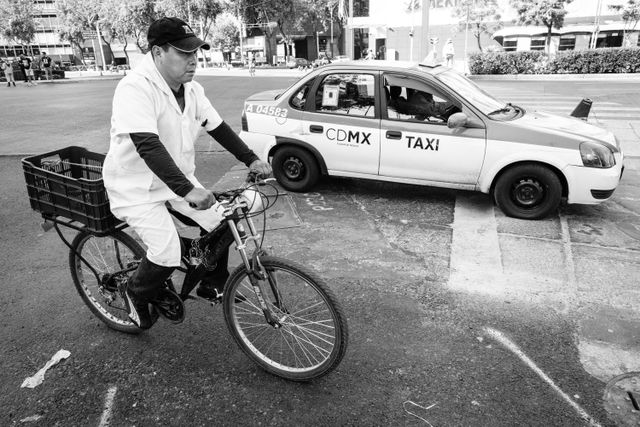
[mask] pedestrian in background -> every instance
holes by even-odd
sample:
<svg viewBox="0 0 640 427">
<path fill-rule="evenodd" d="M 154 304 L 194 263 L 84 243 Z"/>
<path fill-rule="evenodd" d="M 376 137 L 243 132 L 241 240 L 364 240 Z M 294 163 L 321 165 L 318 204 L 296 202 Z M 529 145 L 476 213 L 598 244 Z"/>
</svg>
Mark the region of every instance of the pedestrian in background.
<svg viewBox="0 0 640 427">
<path fill-rule="evenodd" d="M 252 58 L 250 59 L 249 60 L 249 73 L 251 77 L 255 76 L 255 62 L 253 58 Z"/>
<path fill-rule="evenodd" d="M 7 87 L 11 87 L 11 82 L 15 88 L 15 83 L 13 69 L 13 62 L 8 60 L 6 61 L 2 61 L 0 65 L 0 68 L 3 70 L 5 77 L 7 81 Z"/>
<path fill-rule="evenodd" d="M 21 70 L 23 73 L 25 82 L 28 86 L 37 85 L 34 80 L 34 75 L 32 67 L 32 63 L 31 59 L 22 54 L 19 62 Z"/>
<path fill-rule="evenodd" d="M 451 38 L 449 38 L 443 47 L 442 54 L 445 61 L 445 65 L 449 67 L 452 67 L 454 63 L 453 61 L 455 53 L 453 43 Z"/>
<path fill-rule="evenodd" d="M 52 62 L 51 57 L 47 56 L 46 52 L 42 52 L 42 55 L 40 61 L 40 66 L 43 71 L 44 69 L 46 81 L 51 80 L 52 76 L 52 73 L 51 68 Z"/>
</svg>

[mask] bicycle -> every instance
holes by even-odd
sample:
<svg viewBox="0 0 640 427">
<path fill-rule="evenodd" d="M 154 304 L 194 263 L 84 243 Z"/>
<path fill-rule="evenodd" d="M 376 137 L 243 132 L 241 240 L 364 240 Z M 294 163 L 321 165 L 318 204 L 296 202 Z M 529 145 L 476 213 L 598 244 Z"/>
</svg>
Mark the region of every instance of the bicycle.
<svg viewBox="0 0 640 427">
<path fill-rule="evenodd" d="M 161 296 L 151 305 L 155 316 L 161 316 L 175 323 L 181 322 L 186 314 L 184 301 L 200 300 L 212 305 L 221 304 L 229 331 L 244 353 L 266 371 L 289 380 L 308 381 L 326 375 L 338 366 L 346 352 L 348 337 L 346 317 L 333 292 L 316 274 L 291 261 L 268 255 L 262 247 L 265 235 L 258 232 L 252 218 L 262 214 L 266 226 L 266 211 L 273 203 L 261 188 L 271 184 L 250 174 L 246 183 L 239 188 L 214 194 L 222 207 L 223 220 L 214 230 L 196 239 L 181 238 L 185 247 L 181 266 L 177 270 L 185 274 L 179 293 L 171 278 L 167 280 Z M 101 199 L 93 200 L 94 193 L 104 192 L 99 169 L 103 156 L 85 150 L 78 155 L 78 147 L 68 147 L 69 153 L 62 150 L 22 160 L 32 208 L 40 212 L 49 228 L 55 228 L 59 236 L 69 248 L 69 264 L 74 285 L 85 303 L 98 318 L 111 328 L 122 332 L 135 334 L 141 331 L 129 318 L 120 288 L 137 267 L 145 252 L 141 245 L 123 229 L 127 226 L 106 213 Z M 190 294 L 208 269 L 214 268 L 218 256 L 233 243 L 243 261 L 231 274 L 225 285 L 223 295 L 214 302 Z M 74 215 L 79 208 L 73 202 L 87 199 L 105 215 L 96 224 L 87 217 Z M 70 244 L 64 236 L 59 225 L 76 229 L 78 233 Z M 82 181 L 98 181 L 98 190 L 85 188 L 88 184 Z M 61 191 L 60 186 L 67 180 L 77 184 Z M 252 241 L 255 248 L 250 256 L 247 250 Z M 42 161 L 52 157 L 56 158 L 52 165 Z M 73 201 L 67 205 L 59 207 L 66 198 Z M 78 181 L 84 186 L 77 196 Z"/>
</svg>

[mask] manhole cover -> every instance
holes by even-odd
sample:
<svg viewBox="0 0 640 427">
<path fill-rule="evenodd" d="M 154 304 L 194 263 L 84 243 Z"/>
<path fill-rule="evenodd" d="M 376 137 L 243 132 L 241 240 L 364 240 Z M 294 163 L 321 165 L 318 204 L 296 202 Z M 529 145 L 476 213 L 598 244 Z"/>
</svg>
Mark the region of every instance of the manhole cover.
<svg viewBox="0 0 640 427">
<path fill-rule="evenodd" d="M 632 372 L 615 377 L 607 384 L 604 394 L 604 405 L 606 410 L 617 426 L 640 426 L 640 372 Z"/>
</svg>

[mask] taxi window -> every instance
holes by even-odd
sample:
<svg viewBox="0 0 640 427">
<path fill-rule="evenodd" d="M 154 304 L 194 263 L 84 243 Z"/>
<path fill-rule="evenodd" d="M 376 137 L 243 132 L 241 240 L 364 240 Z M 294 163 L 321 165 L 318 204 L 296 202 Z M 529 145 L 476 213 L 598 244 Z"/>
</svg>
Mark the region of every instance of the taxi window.
<svg viewBox="0 0 640 427">
<path fill-rule="evenodd" d="M 306 83 L 298 89 L 290 99 L 290 105 L 295 109 L 304 110 L 309 90 L 313 83 L 313 79 L 312 79 Z"/>
<path fill-rule="evenodd" d="M 315 94 L 315 108 L 316 112 L 363 117 L 375 117 L 375 80 L 373 75 L 353 73 L 346 73 L 342 74 L 331 74 L 324 77 L 319 86 Z"/>
<path fill-rule="evenodd" d="M 446 125 L 449 116 L 461 110 L 461 105 L 442 92 L 421 81 L 409 78 L 403 78 L 387 75 L 384 80 L 386 99 L 386 114 L 388 119 L 393 120 L 420 122 L 428 122 L 432 124 L 439 124 Z"/>
</svg>

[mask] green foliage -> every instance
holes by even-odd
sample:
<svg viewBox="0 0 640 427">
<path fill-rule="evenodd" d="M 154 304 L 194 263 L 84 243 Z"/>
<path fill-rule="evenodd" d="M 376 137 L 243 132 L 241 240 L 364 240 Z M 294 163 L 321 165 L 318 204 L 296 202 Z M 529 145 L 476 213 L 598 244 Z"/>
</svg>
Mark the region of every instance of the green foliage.
<svg viewBox="0 0 640 427">
<path fill-rule="evenodd" d="M 500 22 L 501 18 L 499 11 L 497 0 L 461 0 L 453 11 L 452 16 L 458 19 L 458 29 L 463 32 L 468 24 L 473 34 L 476 39 L 479 50 L 482 51 L 481 41 L 481 37 L 483 33 L 490 35 L 502 27 Z"/>
<path fill-rule="evenodd" d="M 238 45 L 239 25 L 237 18 L 233 15 L 229 13 L 221 13 L 216 19 L 211 36 L 211 41 L 213 45 L 226 49 L 233 49 Z"/>
<path fill-rule="evenodd" d="M 554 60 L 547 65 L 548 72 L 553 73 L 633 73 L 640 72 L 640 49 L 636 48 L 617 48 L 615 49 L 603 49 L 576 51 L 568 51 L 559 53 Z"/>
<path fill-rule="evenodd" d="M 627 0 L 626 4 L 614 5 L 609 5 L 609 9 L 618 12 L 622 18 L 624 22 L 630 26 L 630 28 L 635 28 L 637 24 L 640 20 L 640 0 Z"/>
<path fill-rule="evenodd" d="M 550 61 L 546 54 L 540 51 L 506 52 L 497 52 L 475 53 L 469 56 L 469 66 L 471 74 L 557 74 L 626 73 L 635 73 L 640 72 L 640 48 L 620 48 L 618 49 L 602 49 L 558 52 Z"/>
<path fill-rule="evenodd" d="M 147 30 L 151 22 L 158 17 L 154 9 L 155 3 L 151 0 L 109 0 L 104 2 L 102 17 L 110 26 L 115 35 L 125 46 L 124 52 L 128 59 L 126 49 L 126 45 L 129 38 L 133 39 L 140 52 L 146 51 L 146 36 Z"/>
<path fill-rule="evenodd" d="M 0 5 L 0 31 L 1 35 L 5 38 L 9 40 L 20 42 L 25 44 L 29 44 L 33 41 L 35 33 L 35 21 L 33 17 L 34 11 L 34 2 L 30 0 L 1 0 Z"/>
<path fill-rule="evenodd" d="M 510 5 L 516 10 L 518 17 L 516 23 L 527 25 L 542 25 L 548 28 L 552 27 L 559 29 L 563 26 L 565 16 L 567 12 L 564 8 L 566 4 L 570 3 L 574 0 L 540 0 L 533 2 L 529 0 L 510 0 Z"/>
<path fill-rule="evenodd" d="M 534 74 L 540 71 L 540 63 L 543 63 L 546 57 L 544 53 L 540 51 L 523 51 L 521 52 L 496 52 L 474 53 L 469 56 L 469 66 L 471 74 Z"/>
<path fill-rule="evenodd" d="M 524 25 L 541 25 L 547 27 L 546 47 L 549 48 L 552 28 L 560 29 L 564 24 L 564 19 L 567 13 L 565 9 L 565 5 L 570 3 L 574 0 L 539 0 L 535 1 L 527 0 L 510 0 L 510 4 L 516 11 L 518 17 L 515 24 Z"/>
</svg>

